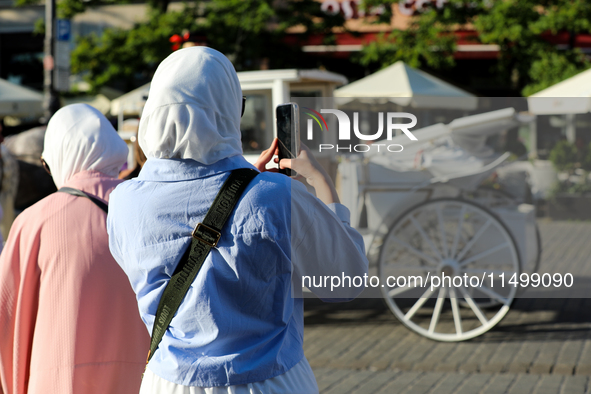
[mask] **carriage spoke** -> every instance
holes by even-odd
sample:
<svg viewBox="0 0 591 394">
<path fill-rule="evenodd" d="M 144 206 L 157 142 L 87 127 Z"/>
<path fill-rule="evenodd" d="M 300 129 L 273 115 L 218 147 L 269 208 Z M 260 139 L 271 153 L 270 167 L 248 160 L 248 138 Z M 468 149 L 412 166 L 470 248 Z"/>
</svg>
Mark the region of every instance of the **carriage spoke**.
<svg viewBox="0 0 591 394">
<path fill-rule="evenodd" d="M 464 218 L 466 207 L 467 206 L 463 205 L 462 206 L 460 213 L 460 220 L 454 239 L 451 251 L 450 256 L 455 256 L 460 236 L 463 226 Z"/>
<path fill-rule="evenodd" d="M 438 259 L 442 260 L 442 257 L 439 251 L 436 247 L 435 245 L 425 232 L 420 223 L 412 216 L 410 216 L 410 219 L 413 224 L 427 243 Z"/>
<path fill-rule="evenodd" d="M 452 307 L 452 311 L 456 333 L 457 337 L 462 335 L 462 324 L 461 317 L 459 313 L 459 308 L 454 288 L 453 287 L 453 286 L 449 288 L 451 305 Z"/>
<path fill-rule="evenodd" d="M 447 240 L 446 233 L 445 235 L 444 223 L 442 214 L 441 209 L 441 205 L 437 205 L 436 209 L 438 218 L 440 235 L 441 239 L 441 243 L 443 248 L 443 253 L 446 258 L 450 257 L 448 249 Z"/>
<path fill-rule="evenodd" d="M 461 252 L 460 252 L 456 258 L 456 260 L 461 260 L 463 257 L 468 251 L 478 240 L 490 225 L 492 221 L 488 218 L 486 222 L 477 232 L 464 247 Z"/>
<path fill-rule="evenodd" d="M 405 286 L 384 286 L 380 290 L 389 307 L 399 321 L 415 332 L 433 340 L 452 342 L 467 340 L 483 334 L 496 325 L 507 313 L 515 295 L 515 289 L 500 289 L 494 280 L 485 288 L 481 282 L 490 278 L 489 274 L 495 276 L 505 274 L 505 279 L 520 270 L 517 246 L 511 234 L 501 221 L 484 208 L 466 201 L 449 198 L 444 198 L 420 203 L 402 215 L 391 225 L 380 249 L 378 271 L 383 284 L 391 273 L 409 277 L 413 276 L 418 280 L 400 284 Z M 476 276 L 481 287 L 474 287 L 463 284 L 457 287 L 441 285 L 432 289 L 419 283 L 421 278 L 424 283 L 427 276 L 449 271 L 452 276 Z M 452 308 L 446 312 L 448 299 Z M 484 309 L 494 305 L 495 309 Z"/>
<path fill-rule="evenodd" d="M 478 287 L 478 289 L 492 298 L 497 300 L 506 305 L 507 305 L 509 304 L 509 300 L 503 297 L 494 291 L 483 285 L 483 286 Z"/>
<path fill-rule="evenodd" d="M 429 332 L 431 335 L 434 331 L 439 320 L 439 318 L 442 308 L 444 302 L 446 297 L 446 289 L 445 287 L 441 287 L 439 291 L 438 297 L 436 303 L 431 320 L 429 328 Z"/>
<path fill-rule="evenodd" d="M 483 325 L 487 325 L 488 321 L 484 315 L 482 311 L 470 296 L 464 287 L 460 287 L 459 289 L 462 294 L 462 295 L 474 313 L 482 324 Z"/>
<path fill-rule="evenodd" d="M 435 288 L 428 288 L 419 299 L 405 315 L 404 318 L 407 321 L 413 317 L 415 313 L 419 310 L 430 297 L 431 295 L 435 290 Z"/>
<path fill-rule="evenodd" d="M 395 236 L 392 236 L 392 239 L 403 246 L 411 252 L 416 255 L 429 262 L 436 267 L 437 263 L 432 257 L 431 257 L 421 252 L 410 245 L 404 241 Z"/>
<path fill-rule="evenodd" d="M 460 262 L 460 266 L 462 267 L 467 265 L 471 263 L 472 262 L 487 256 L 496 252 L 509 246 L 509 245 L 508 241 L 504 243 L 496 246 L 478 254 Z"/>
</svg>

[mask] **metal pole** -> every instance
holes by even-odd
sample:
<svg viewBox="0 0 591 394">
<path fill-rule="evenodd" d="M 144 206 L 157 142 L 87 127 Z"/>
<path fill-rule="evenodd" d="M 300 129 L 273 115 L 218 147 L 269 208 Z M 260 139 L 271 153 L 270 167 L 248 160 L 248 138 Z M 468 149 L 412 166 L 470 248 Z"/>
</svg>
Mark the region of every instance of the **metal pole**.
<svg viewBox="0 0 591 394">
<path fill-rule="evenodd" d="M 566 121 L 565 131 L 566 137 L 568 142 L 573 143 L 577 142 L 576 141 L 576 131 L 575 118 L 575 114 L 567 114 L 565 115 Z"/>
<path fill-rule="evenodd" d="M 45 38 L 44 79 L 44 100 L 43 104 L 44 114 L 43 123 L 47 123 L 51 117 L 60 107 L 59 98 L 54 87 L 54 70 L 55 66 L 54 51 L 55 18 L 56 14 L 55 9 L 56 7 L 55 0 L 46 0 L 45 21 Z"/>
<path fill-rule="evenodd" d="M 534 116 L 532 121 L 529 123 L 530 127 L 530 147 L 529 158 L 536 159 L 538 158 L 538 154 L 537 149 L 538 151 L 537 124 L 537 116 Z"/>
</svg>

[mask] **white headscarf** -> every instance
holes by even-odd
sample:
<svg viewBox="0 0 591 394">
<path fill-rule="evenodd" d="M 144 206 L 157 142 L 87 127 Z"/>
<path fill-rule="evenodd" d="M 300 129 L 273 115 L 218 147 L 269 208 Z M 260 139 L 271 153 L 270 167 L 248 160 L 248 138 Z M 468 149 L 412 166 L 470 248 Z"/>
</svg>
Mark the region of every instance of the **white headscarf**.
<svg viewBox="0 0 591 394">
<path fill-rule="evenodd" d="M 242 100 L 242 92 L 237 75 L 231 62 L 220 52 L 206 47 L 190 47 L 174 52 L 159 65 L 152 81 L 148 98 L 139 125 L 139 144 L 147 158 L 169 158 L 192 159 L 207 165 L 212 164 L 222 159 L 242 154 L 240 123 Z"/>
<path fill-rule="evenodd" d="M 96 109 L 86 104 L 74 104 L 62 108 L 53 115 L 48 124 L 44 141 L 43 157 L 50 168 L 54 183 L 59 188 L 73 176 L 79 172 L 93 170 L 115 178 L 127 159 L 128 149 L 126 144 L 117 133 L 109 121 Z"/>
</svg>

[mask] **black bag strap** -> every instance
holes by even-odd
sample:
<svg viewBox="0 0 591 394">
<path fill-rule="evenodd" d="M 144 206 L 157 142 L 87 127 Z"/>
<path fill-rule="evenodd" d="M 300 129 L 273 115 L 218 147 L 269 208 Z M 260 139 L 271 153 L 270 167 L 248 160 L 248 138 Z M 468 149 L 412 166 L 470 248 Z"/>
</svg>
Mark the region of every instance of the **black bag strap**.
<svg viewBox="0 0 591 394">
<path fill-rule="evenodd" d="M 191 244 L 182 257 L 163 293 L 158 306 L 151 338 L 150 349 L 148 354 L 147 363 L 152 358 L 162 338 L 188 290 L 198 273 L 211 249 L 216 246 L 221 236 L 221 230 L 232 212 L 234 207 L 251 180 L 255 178 L 258 172 L 252 169 L 237 169 L 232 172 L 221 188 L 214 200 L 202 223 L 198 223 L 193 231 Z"/>
<path fill-rule="evenodd" d="M 58 192 L 61 192 L 80 197 L 84 197 L 89 199 L 106 213 L 108 213 L 108 205 L 102 201 L 97 198 L 82 191 L 74 188 L 67 187 L 63 187 L 58 190 Z"/>
</svg>

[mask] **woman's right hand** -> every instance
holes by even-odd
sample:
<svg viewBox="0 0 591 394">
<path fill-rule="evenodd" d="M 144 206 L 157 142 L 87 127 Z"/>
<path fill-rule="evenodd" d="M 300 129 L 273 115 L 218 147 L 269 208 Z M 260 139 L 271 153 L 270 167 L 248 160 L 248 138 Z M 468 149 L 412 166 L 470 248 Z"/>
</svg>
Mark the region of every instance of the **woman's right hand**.
<svg viewBox="0 0 591 394">
<path fill-rule="evenodd" d="M 274 138 L 270 147 L 262 152 L 257 160 L 253 165 L 261 172 L 269 171 L 273 172 L 277 172 L 277 169 L 273 168 L 273 169 L 266 169 L 267 164 L 273 160 L 273 157 L 278 154 L 278 139 Z M 277 158 L 273 161 L 277 162 Z"/>
</svg>

